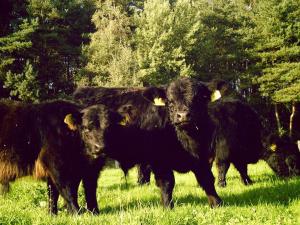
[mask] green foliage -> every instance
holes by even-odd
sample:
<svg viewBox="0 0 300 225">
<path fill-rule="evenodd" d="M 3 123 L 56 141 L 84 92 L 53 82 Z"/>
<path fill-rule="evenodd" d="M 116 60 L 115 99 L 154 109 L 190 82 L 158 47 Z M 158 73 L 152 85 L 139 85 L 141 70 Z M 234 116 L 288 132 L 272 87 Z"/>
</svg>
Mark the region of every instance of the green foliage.
<svg viewBox="0 0 300 225">
<path fill-rule="evenodd" d="M 31 17 L 38 18 L 39 24 L 39 29 L 35 33 L 32 41 L 33 43 L 33 49 L 38 70 L 40 82 L 43 86 L 41 96 L 43 99 L 58 96 L 64 93 L 69 94 L 73 91 L 75 83 L 74 79 L 76 74 L 81 67 L 83 62 L 81 58 L 81 45 L 88 41 L 84 34 L 93 30 L 90 20 L 91 16 L 94 11 L 94 0 L 89 0 L 55 1 L 49 0 L 43 1 L 31 0 L 28 9 Z"/>
<path fill-rule="evenodd" d="M 85 52 L 88 63 L 84 72 L 85 76 L 81 77 L 81 82 L 91 84 L 120 86 L 144 83 L 156 84 L 164 84 L 179 76 L 197 76 L 204 80 L 220 77 L 230 80 L 235 79 L 245 70 L 244 62 L 249 59 L 249 55 L 244 49 L 250 46 L 247 40 L 242 38 L 243 33 L 251 24 L 246 21 L 250 18 L 244 15 L 245 11 L 241 5 L 240 1 L 236 2 L 223 0 L 211 2 L 203 0 L 195 2 L 187 0 L 168 1 L 164 0 L 149 0 L 144 3 L 143 10 L 133 13 L 127 12 L 123 4 L 119 4 L 109 1 L 98 3 L 98 8 L 93 18 L 97 31 L 91 35 L 91 43 L 86 47 Z"/>
<path fill-rule="evenodd" d="M 294 62 L 296 63 L 283 62 L 285 63 L 277 63 L 272 67 L 268 67 L 262 71 L 264 72 L 263 77 L 257 78 L 260 83 L 260 89 L 263 95 L 272 97 L 275 102 L 285 102 L 300 101 L 300 63 Z"/>
<path fill-rule="evenodd" d="M 11 92 L 10 91 L 11 96 L 18 96 L 19 99 L 25 101 L 37 101 L 39 98 L 40 88 L 38 84 L 37 73 L 38 72 L 34 71 L 33 67 L 29 61 L 27 61 L 24 69 L 22 73 L 20 74 L 16 74 L 11 72 L 11 71 L 7 72 L 7 78 L 6 76 L 5 86 L 9 88 L 10 88 Z"/>
<path fill-rule="evenodd" d="M 81 56 L 81 45 L 89 40 L 85 34 L 92 31 L 93 27 L 90 21 L 92 15 L 94 11 L 94 0 L 84 0 L 58 1 L 48 0 L 42 1 L 32 0 L 26 1 L 18 5 L 23 7 L 21 11 L 17 6 L 20 0 L 16 0 L 8 3 L 7 7 L 10 11 L 7 14 L 4 22 L 0 24 L 3 27 L 9 27 L 0 38 L 0 55 L 3 59 L 0 64 L 0 85 L 6 83 L 6 77 L 10 79 L 6 86 L 13 95 L 17 98 L 22 99 L 32 100 L 38 97 L 40 100 L 70 94 L 73 90 L 75 84 L 74 79 L 75 75 L 82 66 L 83 62 Z M 14 87 L 12 83 L 20 81 L 21 74 L 27 74 L 25 65 L 28 59 L 35 70 L 34 75 L 38 81 L 32 86 L 36 86 L 38 91 L 33 91 L 33 93 L 22 93 L 27 90 L 30 92 L 31 88 L 22 88 L 22 92 L 19 88 Z M 18 78 L 12 79 L 14 74 L 18 74 Z M 28 76 L 25 80 L 31 80 Z M 6 76 L 7 72 L 10 75 Z"/>
<path fill-rule="evenodd" d="M 252 41 L 246 38 L 245 34 L 253 25 L 250 19 L 247 11 L 242 1 L 233 1 L 220 0 L 216 1 L 213 1 L 205 7 L 199 5 L 199 10 L 201 10 L 201 23 L 203 24 L 203 28 L 199 31 L 199 37 L 192 55 L 191 60 L 195 70 L 203 80 L 209 80 L 215 78 L 220 78 L 234 82 L 241 81 L 247 72 L 247 63 L 252 59 L 247 50 L 247 49 L 252 47 Z"/>
<path fill-rule="evenodd" d="M 262 1 L 254 0 L 200 0 L 196 1 L 184 0 L 139 0 L 135 1 L 125 0 L 116 1 L 112 0 L 99 1 L 93 0 L 65 0 L 61 1 L 47 0 L 43 1 L 35 0 L 22 1 L 18 0 L 4 0 L 0 5 L 0 95 L 4 95 L 2 85 L 6 84 L 7 90 L 17 98 L 31 100 L 51 98 L 70 95 L 76 84 L 111 86 L 138 86 L 148 84 L 156 85 L 165 84 L 179 76 L 193 76 L 205 81 L 215 78 L 222 78 L 228 81 L 244 96 L 254 104 L 264 105 L 268 101 L 288 103 L 294 101 L 299 101 L 300 77 L 299 73 L 300 51 L 299 43 L 300 29 L 300 15 L 299 0 Z M 37 82 L 33 85 L 37 89 L 25 88 L 21 90 L 12 84 L 32 79 L 24 75 L 28 73 L 27 60 L 32 66 Z M 34 92 L 25 94 L 26 90 Z"/>
<path fill-rule="evenodd" d="M 135 39 L 136 45 L 137 58 L 139 66 L 139 75 L 144 80 L 152 84 L 164 84 L 178 76 L 190 76 L 194 74 L 186 60 L 187 53 L 193 49 L 193 45 L 196 43 L 197 39 L 195 36 L 201 25 L 199 22 L 199 12 L 197 8 L 193 6 L 189 0 L 180 0 L 172 5 L 167 0 L 150 0 L 145 2 L 144 11 L 136 16 L 136 22 L 137 26 Z"/>
<path fill-rule="evenodd" d="M 255 51 L 260 60 L 256 65 L 262 73 L 262 76 L 258 78 L 258 82 L 260 85 L 260 90 L 263 96 L 267 96 L 276 102 L 285 102 L 300 101 L 300 45 L 300 14 L 299 1 L 295 0 L 285 0 L 277 1 L 273 0 L 271 1 L 259 1 L 254 19 L 256 26 L 257 42 Z"/>
<path fill-rule="evenodd" d="M 131 24 L 129 17 L 125 12 L 122 4 L 115 4 L 113 1 L 97 2 L 97 9 L 92 19 L 97 31 L 91 35 L 91 42 L 85 49 L 85 55 L 88 60 L 84 73 L 89 75 L 88 76 L 81 78 L 81 83 L 106 86 L 120 86 L 139 85 L 139 82 L 136 77 L 136 58 L 131 46 L 131 32 L 130 28 Z"/>
<path fill-rule="evenodd" d="M 0 37 L 0 55 L 1 59 L 0 66 L 0 79 L 3 80 L 5 79 L 6 73 L 9 70 L 13 70 L 17 72 L 21 72 L 25 64 L 24 59 L 29 58 L 29 50 L 32 46 L 31 37 L 37 26 L 37 21 L 34 20 L 30 22 L 25 18 L 20 25 L 16 29 L 16 31 L 6 36 Z"/>
</svg>

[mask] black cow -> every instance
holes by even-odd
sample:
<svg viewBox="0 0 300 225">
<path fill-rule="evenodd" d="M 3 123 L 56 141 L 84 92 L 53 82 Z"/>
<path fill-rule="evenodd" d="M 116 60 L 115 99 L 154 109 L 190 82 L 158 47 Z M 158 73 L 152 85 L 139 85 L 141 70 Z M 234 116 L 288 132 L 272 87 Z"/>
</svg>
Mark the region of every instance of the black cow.
<svg viewBox="0 0 300 225">
<path fill-rule="evenodd" d="M 247 173 L 247 165 L 250 163 L 256 163 L 261 157 L 263 148 L 261 140 L 261 131 L 262 129 L 259 117 L 255 111 L 248 105 L 238 100 L 224 97 L 224 98 L 212 103 L 209 106 L 209 114 L 213 121 L 215 126 L 215 141 L 214 152 L 216 164 L 218 171 L 218 184 L 222 187 L 226 186 L 226 175 L 231 162 L 239 172 L 242 180 L 245 185 L 251 184 L 252 182 Z"/>
<path fill-rule="evenodd" d="M 232 90 L 226 81 L 218 79 L 215 79 L 205 85 L 213 92 L 212 96 L 214 102 L 210 103 L 209 102 L 208 111 L 210 117 L 213 122 L 214 136 L 214 141 L 212 144 L 212 150 L 209 159 L 211 165 L 214 159 L 218 169 L 218 184 L 222 187 L 226 186 L 226 174 L 231 162 L 235 166 L 240 173 L 242 180 L 245 184 L 251 184 L 252 182 L 247 173 L 247 164 L 252 163 L 256 163 L 260 158 L 262 154 L 261 131 L 261 127 L 259 118 L 255 111 L 248 105 L 240 100 L 241 98 L 236 92 Z M 139 168 L 139 184 L 148 183 L 150 180 L 150 171 L 145 164 Z M 187 85 L 184 88 L 190 89 Z M 202 138 L 200 134 L 199 139 Z"/>
<path fill-rule="evenodd" d="M 59 194 L 64 198 L 70 213 L 77 213 L 79 209 L 77 201 L 77 191 L 80 180 L 83 180 L 87 199 L 88 209 L 97 213 L 98 210 L 90 193 L 89 188 L 94 181 L 93 174 L 89 174 L 89 171 L 95 171 L 94 167 L 100 168 L 104 163 L 103 159 L 99 158 L 95 159 L 86 154 L 84 148 L 80 135 L 76 127 L 68 124 L 81 123 L 81 114 L 79 106 L 71 102 L 59 100 L 37 104 L 29 104 L 8 100 L 0 100 L 0 183 L 4 186 L 3 191 L 8 191 L 9 183 L 17 178 L 28 175 L 32 175 L 37 178 L 46 179 L 48 184 L 49 208 L 50 213 L 57 214 L 57 202 Z M 108 112 L 103 109 L 98 111 L 100 117 L 104 125 L 103 130 L 109 126 L 109 121 L 113 121 Z"/>
<path fill-rule="evenodd" d="M 207 112 L 207 104 L 210 98 L 210 92 L 204 84 L 190 80 L 186 80 L 191 89 L 189 94 L 182 86 L 175 90 L 177 84 L 170 85 L 168 92 L 161 88 L 157 88 L 153 87 L 132 89 L 116 88 L 111 89 L 105 88 L 82 88 L 77 90 L 74 94 L 74 98 L 82 104 L 89 105 L 100 103 L 123 114 L 127 114 L 127 121 L 131 126 L 117 129 L 105 138 L 105 145 L 107 148 L 99 154 L 118 160 L 123 168 L 130 168 L 137 164 L 141 164 L 150 165 L 155 176 L 157 186 L 161 189 L 163 206 L 173 207 L 172 194 L 175 182 L 173 172 L 175 170 L 184 173 L 190 171 L 194 172 L 199 184 L 205 191 L 207 195 L 209 203 L 212 207 L 218 206 L 222 202 L 215 190 L 214 183 L 214 178 L 211 172 L 208 157 L 212 135 L 212 129 Z M 167 107 L 153 104 L 156 99 L 159 105 L 161 100 L 166 98 L 166 93 L 170 98 L 170 102 Z M 191 93 L 197 93 L 196 97 L 185 100 L 176 100 L 172 93 L 179 95 L 179 98 L 192 96 Z M 184 115 L 185 106 L 180 103 L 188 103 L 188 107 L 192 107 L 193 112 L 189 115 Z M 94 119 L 90 117 L 90 123 L 95 123 Z M 94 128 L 96 140 L 97 127 L 95 130 Z M 176 116 L 170 117 L 174 112 Z M 89 139 L 84 140 L 89 144 Z M 176 112 L 177 109 L 184 110 Z"/>
<path fill-rule="evenodd" d="M 284 136 L 280 137 L 277 135 L 270 135 L 267 139 L 265 148 L 266 150 L 263 155 L 263 158 L 275 173 L 277 175 L 280 177 L 284 177 L 299 176 L 300 174 L 300 153 L 297 146 L 288 136 Z"/>
<path fill-rule="evenodd" d="M 219 93 L 219 98 L 215 101 L 209 104 L 209 114 L 214 122 L 215 128 L 215 144 L 214 149 L 216 165 L 218 169 L 218 184 L 222 187 L 226 186 L 226 175 L 231 162 L 239 172 L 242 180 L 245 185 L 251 184 L 252 182 L 247 173 L 247 165 L 250 163 L 256 163 L 261 158 L 263 149 L 261 138 L 262 127 L 258 114 L 247 104 L 243 101 L 241 96 L 235 91 L 234 91 L 226 81 L 219 79 L 214 79 L 207 84 L 211 91 Z"/>
</svg>

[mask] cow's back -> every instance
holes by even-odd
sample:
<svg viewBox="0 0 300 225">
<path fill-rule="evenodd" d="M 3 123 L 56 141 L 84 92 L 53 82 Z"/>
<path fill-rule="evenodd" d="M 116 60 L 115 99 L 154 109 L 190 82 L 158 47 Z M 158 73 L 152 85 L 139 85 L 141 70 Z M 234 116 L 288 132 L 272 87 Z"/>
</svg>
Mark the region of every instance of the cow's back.
<svg viewBox="0 0 300 225">
<path fill-rule="evenodd" d="M 210 115 L 213 120 L 217 130 L 216 142 L 217 148 L 217 153 L 220 156 L 229 157 L 233 160 L 238 159 L 236 160 L 243 161 L 249 163 L 253 163 L 257 162 L 261 155 L 263 147 L 261 141 L 261 129 L 262 129 L 259 118 L 256 112 L 249 106 L 241 101 L 228 98 L 229 99 L 220 100 L 219 102 L 210 104 L 209 111 L 210 111 Z M 218 147 L 218 141 L 223 144 L 219 150 Z"/>
</svg>

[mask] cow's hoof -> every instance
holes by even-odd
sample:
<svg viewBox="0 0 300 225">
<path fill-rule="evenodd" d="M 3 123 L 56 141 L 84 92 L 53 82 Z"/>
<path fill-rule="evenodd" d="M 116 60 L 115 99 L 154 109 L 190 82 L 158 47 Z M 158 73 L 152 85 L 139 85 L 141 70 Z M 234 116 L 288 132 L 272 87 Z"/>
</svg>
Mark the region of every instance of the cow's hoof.
<svg viewBox="0 0 300 225">
<path fill-rule="evenodd" d="M 224 203 L 223 202 L 218 196 L 208 196 L 208 201 L 211 208 L 221 207 L 220 206 Z"/>
<path fill-rule="evenodd" d="M 0 184 L 0 195 L 4 195 L 8 193 L 10 189 L 10 188 L 9 184 Z"/>
<path fill-rule="evenodd" d="M 244 179 L 243 182 L 245 185 L 252 185 L 253 183 L 253 182 L 249 177 L 248 179 Z"/>
</svg>

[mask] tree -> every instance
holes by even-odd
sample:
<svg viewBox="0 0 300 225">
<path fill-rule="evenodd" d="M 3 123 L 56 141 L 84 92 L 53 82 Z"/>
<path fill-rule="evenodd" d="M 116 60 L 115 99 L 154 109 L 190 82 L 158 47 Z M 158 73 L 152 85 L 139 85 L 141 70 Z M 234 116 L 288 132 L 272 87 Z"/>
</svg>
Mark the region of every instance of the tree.
<svg viewBox="0 0 300 225">
<path fill-rule="evenodd" d="M 33 67 L 29 61 L 26 61 L 25 67 L 22 73 L 18 74 L 15 74 L 10 71 L 7 73 L 7 77 L 5 82 L 5 86 L 9 88 L 10 88 L 11 92 L 10 91 L 11 96 L 18 96 L 19 99 L 25 101 L 32 102 L 36 102 L 39 98 L 40 90 L 40 86 L 38 83 L 37 77 L 37 73 L 38 72 L 34 71 Z"/>
<path fill-rule="evenodd" d="M 91 42 L 85 47 L 84 52 L 85 56 L 87 59 L 87 64 L 83 73 L 84 76 L 80 77 L 80 82 L 91 85 L 114 86 L 119 86 L 140 85 L 140 81 L 137 79 L 136 72 L 137 68 L 136 63 L 136 57 L 131 45 L 132 36 L 131 33 L 131 21 L 125 10 L 124 4 L 118 4 L 108 0 L 108 1 L 97 3 L 97 9 L 92 19 L 97 31 L 91 34 Z"/>
<path fill-rule="evenodd" d="M 4 6 L 8 11 L 3 15 L 4 20 L 0 22 L 0 27 L 5 30 L 0 35 L 0 55 L 2 59 L 0 66 L 0 82 L 1 88 L 7 80 L 6 90 L 11 88 L 10 92 L 15 98 L 24 99 L 24 96 L 31 96 L 31 93 L 20 93 L 21 89 L 16 90 L 12 82 L 20 83 L 21 78 L 28 79 L 24 74 L 28 74 L 28 67 L 25 62 L 29 61 L 34 71 L 35 77 L 37 81 L 36 85 L 39 95 L 33 94 L 41 100 L 55 97 L 71 93 L 75 85 L 75 75 L 83 65 L 83 61 L 81 55 L 81 48 L 83 44 L 88 42 L 89 38 L 85 34 L 92 31 L 93 27 L 90 21 L 92 15 L 94 11 L 94 0 L 67 0 L 59 1 L 47 0 L 43 1 L 33 0 L 26 1 L 12 0 L 6 0 Z M 25 87 L 22 91 L 30 90 Z M 11 76 L 18 76 L 14 80 Z M 4 91 L 0 89 L 0 93 Z"/>
<path fill-rule="evenodd" d="M 76 75 L 83 65 L 81 54 L 82 45 L 89 41 L 85 34 L 91 32 L 94 28 L 90 21 L 95 9 L 93 0 L 66 0 L 62 1 L 44 0 L 46 1 L 31 0 L 28 8 L 31 17 L 38 18 L 39 26 L 32 39 L 33 45 L 33 53 L 35 56 L 36 68 L 38 68 L 38 74 L 40 82 L 43 86 L 41 95 L 42 99 L 48 98 L 52 98 L 59 95 L 69 94 L 73 91 L 75 84 L 75 77 Z"/>
<path fill-rule="evenodd" d="M 270 99 L 275 105 L 275 112 L 277 116 L 277 122 L 278 130 L 283 130 L 287 131 L 293 127 L 293 117 L 296 103 L 300 101 L 300 44 L 300 16 L 299 1 L 295 0 L 284 0 L 278 1 L 273 0 L 269 1 L 258 1 L 254 13 L 254 19 L 256 26 L 254 31 L 256 35 L 256 44 L 253 51 L 258 60 L 255 65 L 257 73 L 257 81 L 260 87 L 259 90 L 263 96 Z M 283 113 L 279 110 L 283 103 L 287 106 L 291 114 L 290 115 L 289 124 L 287 114 Z"/>
<path fill-rule="evenodd" d="M 20 25 L 14 25 L 13 30 L 8 35 L 0 37 L 0 55 L 1 59 L 0 66 L 0 91 L 1 95 L 5 95 L 5 90 L 3 90 L 3 85 L 7 78 L 8 74 L 18 73 L 22 73 L 24 69 L 27 59 L 30 59 L 31 57 L 30 51 L 32 47 L 32 43 L 31 38 L 37 27 L 37 21 L 35 20 L 30 21 L 26 19 L 20 19 Z"/>
<path fill-rule="evenodd" d="M 256 32 L 259 36 L 259 41 L 256 46 L 256 52 L 260 60 L 259 65 L 262 69 L 262 74 L 259 76 L 258 81 L 262 95 L 269 97 L 275 102 L 285 102 L 300 101 L 300 29 L 300 14 L 299 1 L 295 0 L 283 0 L 279 2 L 274 0 L 272 1 L 260 1 L 256 18 Z"/>
<path fill-rule="evenodd" d="M 244 37 L 244 32 L 253 25 L 249 19 L 248 13 L 243 2 L 244 1 L 230 1 L 226 0 L 210 1 L 205 0 L 197 1 L 180 0 L 174 1 L 171 5 L 168 1 L 162 0 L 145 1 L 144 12 L 137 16 L 136 44 L 139 67 L 141 76 L 153 84 L 163 84 L 173 79 L 178 76 L 195 76 L 203 80 L 209 80 L 216 77 L 225 79 L 237 85 L 248 68 L 246 63 L 250 61 L 250 56 L 247 50 L 253 43 Z"/>
<path fill-rule="evenodd" d="M 197 40 L 195 36 L 201 25 L 199 19 L 199 13 L 197 8 L 188 0 L 180 0 L 173 4 L 170 4 L 169 1 L 163 0 L 154 0 L 150 1 L 146 1 L 144 7 L 144 11 L 136 16 L 136 25 L 135 44 L 137 55 L 137 59 L 139 67 L 139 75 L 143 81 L 152 84 L 164 84 L 178 76 L 191 76 L 195 72 L 191 69 L 186 60 L 187 53 L 192 49 Z"/>
</svg>

